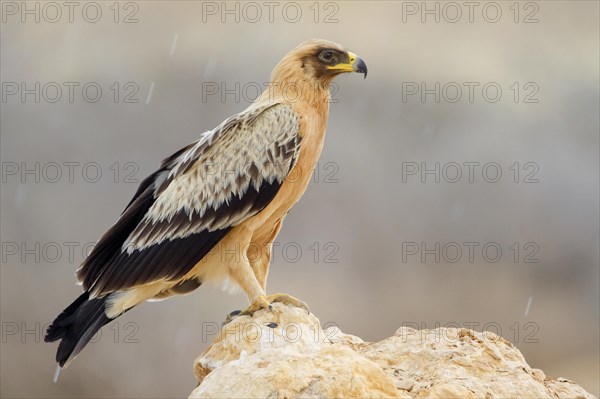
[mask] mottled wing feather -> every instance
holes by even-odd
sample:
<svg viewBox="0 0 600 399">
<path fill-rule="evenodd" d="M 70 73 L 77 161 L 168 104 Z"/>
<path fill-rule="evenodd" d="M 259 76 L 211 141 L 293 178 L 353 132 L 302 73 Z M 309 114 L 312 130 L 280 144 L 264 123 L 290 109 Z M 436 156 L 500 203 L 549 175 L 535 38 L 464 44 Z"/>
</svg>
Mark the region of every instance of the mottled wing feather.
<svg viewBox="0 0 600 399">
<path fill-rule="evenodd" d="M 86 290 L 90 290 L 93 296 L 102 296 L 108 293 L 160 280 L 178 280 L 186 274 L 235 226 L 259 212 L 272 201 L 296 160 L 300 145 L 299 127 L 300 119 L 287 105 L 277 104 L 251 109 L 228 119 L 215 129 L 204 134 L 200 139 L 164 160 L 160 169 L 143 181 L 135 195 L 117 222 L 101 239 L 79 269 L 77 275 Z"/>
</svg>

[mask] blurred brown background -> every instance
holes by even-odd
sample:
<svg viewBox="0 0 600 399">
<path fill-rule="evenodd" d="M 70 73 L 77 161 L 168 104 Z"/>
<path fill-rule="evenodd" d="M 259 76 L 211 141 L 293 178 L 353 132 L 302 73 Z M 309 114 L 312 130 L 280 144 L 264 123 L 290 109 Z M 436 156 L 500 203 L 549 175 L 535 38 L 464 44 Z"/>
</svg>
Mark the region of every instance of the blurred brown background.
<svg viewBox="0 0 600 399">
<path fill-rule="evenodd" d="M 337 79 L 325 147 L 313 184 L 290 214 L 278 239 L 268 285 L 270 292 L 287 292 L 305 300 L 322 322 L 334 322 L 344 331 L 374 341 L 391 335 L 402 323 L 430 328 L 451 323 L 501 333 L 522 351 L 529 363 L 552 376 L 572 379 L 599 395 L 599 195 L 599 54 L 598 3 L 590 1 L 482 2 L 472 9 L 427 1 L 428 14 L 419 2 L 278 3 L 250 8 L 239 2 L 140 1 L 122 2 L 75 3 L 70 22 L 68 7 L 60 5 L 61 16 L 44 2 L 2 2 L 1 223 L 2 258 L 1 275 L 1 393 L 3 397 L 185 397 L 195 386 L 191 363 L 214 336 L 208 333 L 232 310 L 247 306 L 243 295 L 230 296 L 208 285 L 188 296 L 138 307 L 106 327 L 53 385 L 55 344 L 43 344 L 43 328 L 80 293 L 73 274 L 89 246 L 114 222 L 144 176 L 152 172 L 165 157 L 247 106 L 280 58 L 300 42 L 317 36 L 339 42 L 365 59 L 370 71 L 366 81 L 356 74 Z M 420 175 L 422 167 L 432 169 L 439 163 L 439 182 L 433 174 Z M 423 243 L 433 254 L 408 254 Z M 433 94 L 409 94 L 423 83 Z M 469 261 L 467 242 L 475 242 L 473 261 Z M 478 162 L 470 183 L 468 162 Z M 447 243 L 457 243 L 463 255 L 454 262 L 456 247 Z M 458 163 L 463 176 L 454 183 Z M 492 184 L 497 170 L 502 172 L 500 180 Z M 470 102 L 468 84 L 475 88 Z M 103 94 L 94 103 L 97 87 Z M 497 262 L 494 249 L 503 250 Z M 407 174 L 416 164 L 418 174 Z M 495 102 L 497 87 L 503 95 Z"/>
</svg>

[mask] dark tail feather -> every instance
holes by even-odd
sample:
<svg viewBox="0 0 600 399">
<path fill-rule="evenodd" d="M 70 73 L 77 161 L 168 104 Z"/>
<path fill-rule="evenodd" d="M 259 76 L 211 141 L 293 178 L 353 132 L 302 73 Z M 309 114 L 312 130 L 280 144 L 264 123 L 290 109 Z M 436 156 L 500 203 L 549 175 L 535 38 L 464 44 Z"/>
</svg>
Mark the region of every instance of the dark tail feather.
<svg viewBox="0 0 600 399">
<path fill-rule="evenodd" d="M 63 311 L 54 321 L 47 331 L 45 338 L 45 342 L 51 342 L 61 339 L 56 356 L 56 360 L 62 368 L 75 357 L 85 346 L 99 329 L 112 320 L 106 316 L 105 310 L 105 306 L 108 296 L 101 298 L 89 299 L 89 293 L 85 292 Z"/>
</svg>

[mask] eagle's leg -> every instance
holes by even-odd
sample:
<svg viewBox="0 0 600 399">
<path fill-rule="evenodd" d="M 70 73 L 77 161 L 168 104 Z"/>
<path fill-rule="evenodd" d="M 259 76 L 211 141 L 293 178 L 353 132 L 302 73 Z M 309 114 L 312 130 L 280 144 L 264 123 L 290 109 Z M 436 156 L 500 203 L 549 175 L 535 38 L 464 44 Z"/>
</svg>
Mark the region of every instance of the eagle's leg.
<svg viewBox="0 0 600 399">
<path fill-rule="evenodd" d="M 252 258 L 248 253 L 250 264 L 253 270 L 255 276 L 259 284 L 266 293 L 266 284 L 269 266 L 270 264 L 272 245 L 267 243 L 267 245 L 259 247 L 260 255 L 256 258 Z"/>
<path fill-rule="evenodd" d="M 223 325 L 227 324 L 231 321 L 238 316 L 242 316 L 246 315 L 251 316 L 257 311 L 263 309 L 267 309 L 271 310 L 272 308 L 270 303 L 268 300 L 266 295 L 262 295 L 257 298 L 253 301 L 249 307 L 242 311 L 238 310 L 232 311 L 234 312 L 229 313 L 224 322 Z"/>
<path fill-rule="evenodd" d="M 230 275 L 243 290 L 247 295 L 251 305 L 241 312 L 237 311 L 232 312 L 226 319 L 224 324 L 230 322 L 234 317 L 246 315 L 252 316 L 257 311 L 264 309 L 272 309 L 271 303 L 277 302 L 303 309 L 310 313 L 308 306 L 303 302 L 298 299 L 286 294 L 282 294 L 266 295 L 257 278 L 255 275 L 254 270 L 243 256 L 241 261 L 236 263 L 236 267 L 232 271 Z"/>
<path fill-rule="evenodd" d="M 241 256 L 239 260 L 231 265 L 229 271 L 229 276 L 246 294 L 251 304 L 260 304 L 268 306 L 268 302 L 265 301 L 266 294 L 264 290 L 256 276 L 252 267 L 246 256 Z"/>
<path fill-rule="evenodd" d="M 267 296 L 265 291 L 266 285 L 266 280 L 271 257 L 272 243 L 281 227 L 282 218 L 270 229 L 266 230 L 263 234 L 257 234 L 253 236 L 250 245 L 246 245 L 247 251 L 243 256 L 239 257 L 237 262 L 233 262 L 229 266 L 229 275 L 240 287 L 246 293 L 251 304 L 248 308 L 242 311 L 235 311 L 230 313 L 225 320 L 225 325 L 235 317 L 241 315 L 247 315 L 251 316 L 257 311 L 263 309 L 272 309 L 271 303 L 277 302 L 303 309 L 310 313 L 308 306 L 303 302 L 298 299 L 286 294 L 276 294 Z M 240 231 L 239 238 L 243 240 L 246 236 L 247 231 L 244 232 Z M 258 253 L 251 252 L 258 250 Z"/>
<path fill-rule="evenodd" d="M 253 233 L 252 239 L 247 251 L 247 258 L 251 265 L 255 275 L 259 283 L 266 293 L 266 285 L 269 267 L 271 262 L 273 242 L 280 230 L 282 225 L 283 217 L 270 228 L 264 229 L 261 231 Z"/>
</svg>

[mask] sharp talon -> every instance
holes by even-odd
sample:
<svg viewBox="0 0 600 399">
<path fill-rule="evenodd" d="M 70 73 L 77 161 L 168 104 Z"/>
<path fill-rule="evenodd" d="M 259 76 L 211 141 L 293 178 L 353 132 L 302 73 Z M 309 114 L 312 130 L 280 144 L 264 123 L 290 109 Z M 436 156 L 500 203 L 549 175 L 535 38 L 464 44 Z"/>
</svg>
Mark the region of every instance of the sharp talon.
<svg viewBox="0 0 600 399">
<path fill-rule="evenodd" d="M 222 326 L 226 325 L 227 324 L 233 320 L 236 316 L 240 315 L 241 311 L 242 310 L 234 310 L 228 314 L 225 320 L 222 324 Z"/>
</svg>

